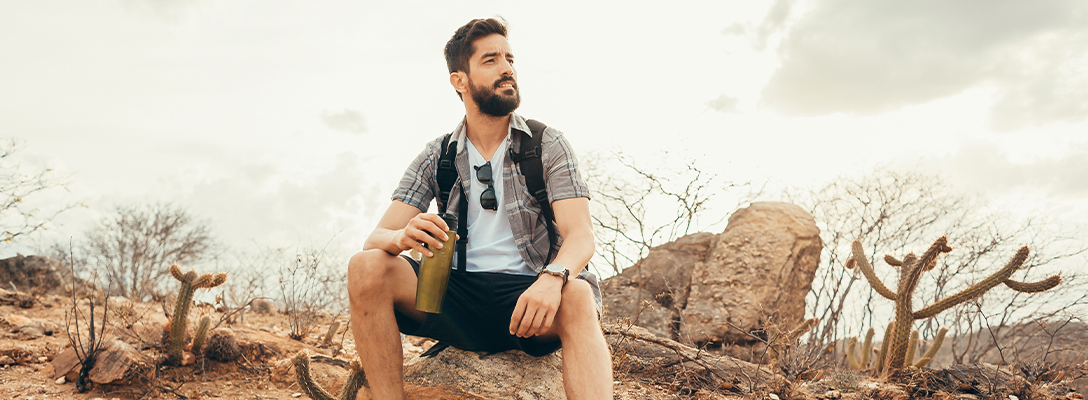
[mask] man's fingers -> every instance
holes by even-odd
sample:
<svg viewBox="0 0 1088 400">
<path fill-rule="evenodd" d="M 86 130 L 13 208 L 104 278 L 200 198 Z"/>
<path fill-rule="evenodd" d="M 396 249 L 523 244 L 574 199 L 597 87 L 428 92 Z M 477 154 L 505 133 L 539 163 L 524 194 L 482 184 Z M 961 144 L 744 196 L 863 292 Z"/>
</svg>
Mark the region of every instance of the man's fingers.
<svg viewBox="0 0 1088 400">
<path fill-rule="evenodd" d="M 557 313 L 555 312 L 549 312 L 543 322 L 540 328 L 536 334 L 538 334 L 550 332 L 552 325 L 554 321 L 554 318 Z"/>
<path fill-rule="evenodd" d="M 538 310 L 535 315 L 532 321 L 531 327 L 526 333 L 524 337 L 531 337 L 535 335 L 539 332 L 541 327 L 545 320 L 547 315 L 547 310 Z"/>
<path fill-rule="evenodd" d="M 511 321 L 509 331 L 511 335 L 515 335 L 518 329 L 524 313 L 526 307 L 524 297 L 519 297 L 517 304 L 511 317 Z"/>
<path fill-rule="evenodd" d="M 523 318 L 521 319 L 519 328 L 517 332 L 516 336 L 521 337 L 528 337 L 527 333 L 532 327 L 532 323 L 538 310 L 531 309 L 527 309 Z"/>
</svg>

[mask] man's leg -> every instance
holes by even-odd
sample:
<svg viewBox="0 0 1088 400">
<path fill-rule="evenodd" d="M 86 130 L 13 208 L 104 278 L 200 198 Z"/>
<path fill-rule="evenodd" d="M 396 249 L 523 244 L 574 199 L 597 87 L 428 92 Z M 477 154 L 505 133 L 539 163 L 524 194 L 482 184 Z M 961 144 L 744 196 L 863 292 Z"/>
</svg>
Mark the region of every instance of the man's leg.
<svg viewBox="0 0 1088 400">
<path fill-rule="evenodd" d="M 417 278 L 410 264 L 403 258 L 391 255 L 382 250 L 367 250 L 354 255 L 348 263 L 348 286 L 352 329 L 357 351 L 369 382 L 373 399 L 403 399 L 403 354 L 399 331 L 394 314 L 394 309 L 420 322 L 424 320 L 424 314 L 414 309 Z"/>
<path fill-rule="evenodd" d="M 612 368 L 610 354 L 602 332 L 592 290 L 588 283 L 579 279 L 571 279 L 563 289 L 561 303 L 551 330 L 537 337 L 541 340 L 553 340 L 557 337 L 562 342 L 563 356 L 563 376 L 566 395 L 569 400 L 596 400 L 613 399 L 613 389 Z"/>
</svg>

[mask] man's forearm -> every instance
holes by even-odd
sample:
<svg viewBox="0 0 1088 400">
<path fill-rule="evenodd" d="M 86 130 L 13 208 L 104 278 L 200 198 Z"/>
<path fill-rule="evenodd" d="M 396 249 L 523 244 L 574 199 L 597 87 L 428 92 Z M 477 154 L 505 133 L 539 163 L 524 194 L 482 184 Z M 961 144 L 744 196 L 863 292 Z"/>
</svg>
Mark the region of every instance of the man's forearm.
<svg viewBox="0 0 1088 400">
<path fill-rule="evenodd" d="M 400 254 L 402 250 L 396 245 L 396 237 L 400 230 L 393 230 L 377 228 L 371 234 L 364 243 L 363 250 L 379 249 L 383 250 L 392 255 L 396 255 Z"/>
<path fill-rule="evenodd" d="M 560 248 L 558 254 L 552 262 L 562 265 L 568 269 L 572 278 L 578 275 L 586 266 L 594 254 L 595 248 L 595 240 L 591 231 L 583 230 L 577 230 L 568 233 L 568 237 L 564 237 L 563 245 Z"/>
</svg>

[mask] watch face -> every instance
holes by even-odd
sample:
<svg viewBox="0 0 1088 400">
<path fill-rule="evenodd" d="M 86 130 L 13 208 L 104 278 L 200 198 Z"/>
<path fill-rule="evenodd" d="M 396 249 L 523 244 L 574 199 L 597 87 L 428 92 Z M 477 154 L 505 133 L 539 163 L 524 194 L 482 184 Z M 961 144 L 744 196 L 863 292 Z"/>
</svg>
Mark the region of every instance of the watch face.
<svg viewBox="0 0 1088 400">
<path fill-rule="evenodd" d="M 551 264 L 546 267 L 546 270 L 551 273 L 561 274 L 563 273 L 565 269 L 563 266 L 556 264 Z"/>
</svg>

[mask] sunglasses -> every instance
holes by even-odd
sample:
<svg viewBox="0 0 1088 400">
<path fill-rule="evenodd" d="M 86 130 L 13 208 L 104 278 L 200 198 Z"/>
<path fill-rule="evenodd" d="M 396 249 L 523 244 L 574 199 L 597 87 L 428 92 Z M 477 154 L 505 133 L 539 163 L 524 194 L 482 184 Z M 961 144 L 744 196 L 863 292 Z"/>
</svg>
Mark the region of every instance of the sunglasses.
<svg viewBox="0 0 1088 400">
<path fill-rule="evenodd" d="M 481 194 L 480 201 L 481 207 L 488 210 L 497 211 L 497 200 L 492 178 L 492 170 L 490 162 L 488 162 L 482 165 L 474 167 L 477 173 L 476 176 L 479 182 L 488 186 Z"/>
</svg>

